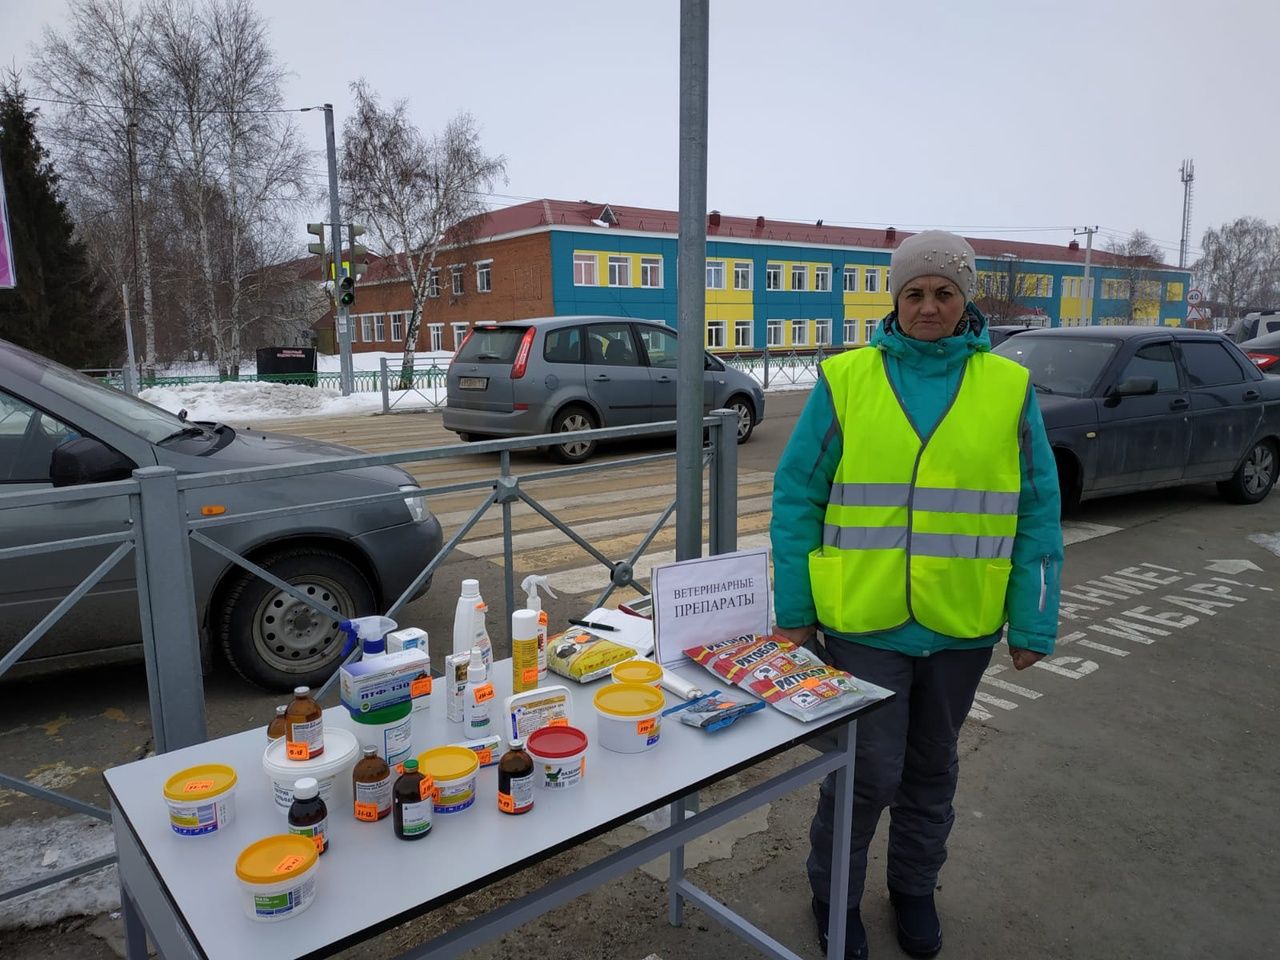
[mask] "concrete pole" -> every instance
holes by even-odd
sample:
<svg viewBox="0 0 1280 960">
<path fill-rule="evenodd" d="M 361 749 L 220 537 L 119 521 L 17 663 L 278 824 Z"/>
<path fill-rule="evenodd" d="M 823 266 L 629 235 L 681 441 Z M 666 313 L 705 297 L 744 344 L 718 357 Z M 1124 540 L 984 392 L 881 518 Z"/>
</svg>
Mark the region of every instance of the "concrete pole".
<svg viewBox="0 0 1280 960">
<path fill-rule="evenodd" d="M 131 318 L 129 294 L 129 287 L 127 283 L 122 283 L 122 292 L 124 311 L 124 322 L 126 346 L 126 363 L 123 373 L 124 388 L 127 393 L 134 396 L 138 395 L 139 385 L 137 379 L 137 370 L 134 343 L 131 325 Z"/>
<path fill-rule="evenodd" d="M 677 455 L 676 560 L 696 558 L 702 556 L 702 460 L 705 318 L 706 198 L 708 105 L 709 0 L 680 0 L 679 176 L 678 305 Z"/>
<path fill-rule="evenodd" d="M 1086 235 L 1086 248 L 1081 296 L 1081 307 L 1082 311 L 1081 320 L 1081 326 L 1092 325 L 1092 298 L 1090 294 L 1091 270 L 1091 260 L 1092 240 L 1094 233 L 1099 229 L 1097 225 L 1090 227 L 1085 227 L 1072 231 L 1077 235 L 1082 233 Z"/>
<path fill-rule="evenodd" d="M 330 200 L 330 225 L 332 233 L 332 251 L 335 283 L 347 275 L 342 258 L 342 243 L 333 105 L 325 103 L 323 107 L 325 116 L 327 157 Z M 349 311 L 346 306 L 339 305 L 335 298 L 335 304 L 340 361 L 340 386 L 343 396 L 349 396 L 353 390 L 352 344 Z"/>
</svg>

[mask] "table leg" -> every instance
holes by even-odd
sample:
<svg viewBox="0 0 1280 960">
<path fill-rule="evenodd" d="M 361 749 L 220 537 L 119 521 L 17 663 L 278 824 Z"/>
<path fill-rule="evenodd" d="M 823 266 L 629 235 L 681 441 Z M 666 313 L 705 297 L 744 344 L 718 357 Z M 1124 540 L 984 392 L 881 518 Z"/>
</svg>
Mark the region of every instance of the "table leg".
<svg viewBox="0 0 1280 960">
<path fill-rule="evenodd" d="M 856 738 L 856 719 L 842 728 L 838 735 L 837 750 L 845 754 L 846 762 L 836 771 L 836 779 L 830 911 L 827 960 L 843 960 L 846 934 L 846 910 L 850 880 L 849 873 L 849 857 L 851 842 L 851 827 L 854 793 L 854 773 Z"/>
<path fill-rule="evenodd" d="M 683 923 L 683 898 L 679 890 L 679 883 L 684 877 L 684 846 L 680 845 L 673 849 L 669 855 L 669 924 L 678 927 Z M 696 792 L 685 797 L 680 798 L 670 805 L 672 825 L 680 823 L 689 816 L 699 811 L 698 795 Z"/>
<path fill-rule="evenodd" d="M 124 922 L 125 946 L 125 953 L 127 960 L 148 960 L 148 951 L 146 933 L 141 915 L 129 892 L 122 882 L 121 889 L 121 909 Z"/>
</svg>

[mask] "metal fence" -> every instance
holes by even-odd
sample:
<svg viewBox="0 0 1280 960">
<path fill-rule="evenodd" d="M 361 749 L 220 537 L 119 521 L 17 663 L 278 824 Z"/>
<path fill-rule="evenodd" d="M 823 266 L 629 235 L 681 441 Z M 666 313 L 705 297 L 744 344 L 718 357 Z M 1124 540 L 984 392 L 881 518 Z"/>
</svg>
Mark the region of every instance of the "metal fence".
<svg viewBox="0 0 1280 960">
<path fill-rule="evenodd" d="M 161 753 L 207 740 L 197 604 L 192 585 L 191 550 L 206 549 L 260 578 L 332 621 L 335 612 L 256 564 L 205 535 L 209 529 L 226 524 L 251 523 L 331 509 L 470 491 L 487 492 L 478 506 L 385 612 L 394 618 L 491 508 L 499 508 L 502 518 L 504 593 L 507 628 L 516 605 L 513 553 L 512 505 L 521 501 L 608 570 L 610 582 L 595 601 L 598 607 L 618 588 L 628 586 L 648 595 L 634 580 L 638 562 L 676 510 L 679 495 L 670 502 L 628 558 L 612 560 L 526 490 L 524 485 L 675 459 L 675 451 L 515 474 L 511 470 L 511 451 L 544 447 L 564 438 L 562 434 L 355 456 L 280 466 L 182 475 L 167 467 L 140 468 L 126 481 L 0 495 L 0 524 L 10 512 L 54 504 L 126 500 L 129 519 L 121 532 L 0 548 L 0 563 L 19 563 L 35 556 L 91 547 L 113 547 L 109 555 L 0 660 L 0 677 L 30 650 L 78 602 L 132 553 L 136 577 L 142 641 L 155 749 Z M 395 492 L 208 517 L 187 509 L 195 492 L 212 488 L 320 473 L 497 453 L 500 459 L 497 477 Z M 737 414 L 719 409 L 703 420 L 711 440 L 703 449 L 704 470 L 709 468 L 709 553 L 733 552 L 737 541 Z M 0 772 L 0 785 L 102 820 L 110 820 L 108 811 Z M 110 865 L 116 857 L 109 855 L 69 867 L 34 882 L 0 891 L 1 902 Z M 674 422 L 585 431 L 582 439 L 617 440 L 672 433 Z M 337 671 L 317 695 L 325 696 L 337 680 Z"/>
<path fill-rule="evenodd" d="M 834 346 L 818 344 L 813 350 L 773 350 L 766 348 L 760 351 L 737 351 L 715 355 L 727 365 L 743 372 L 757 380 L 765 389 L 780 385 L 801 385 L 814 383 L 818 378 L 818 368 L 824 359 L 850 349 L 858 349 L 857 346 Z"/>
</svg>

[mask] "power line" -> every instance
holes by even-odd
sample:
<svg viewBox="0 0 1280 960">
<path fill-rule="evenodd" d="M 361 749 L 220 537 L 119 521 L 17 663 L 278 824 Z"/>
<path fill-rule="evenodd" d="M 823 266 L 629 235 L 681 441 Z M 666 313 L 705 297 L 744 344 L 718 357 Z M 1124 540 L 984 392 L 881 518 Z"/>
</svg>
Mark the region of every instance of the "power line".
<svg viewBox="0 0 1280 960">
<path fill-rule="evenodd" d="M 26 95 L 25 99 L 37 102 L 80 107 L 89 107 L 126 112 L 181 115 L 192 112 L 184 109 L 143 106 L 128 106 L 89 101 L 79 101 Z M 299 108 L 239 108 L 229 109 L 203 108 L 198 112 L 216 114 L 281 114 L 310 111 L 317 107 L 301 107 Z"/>
</svg>

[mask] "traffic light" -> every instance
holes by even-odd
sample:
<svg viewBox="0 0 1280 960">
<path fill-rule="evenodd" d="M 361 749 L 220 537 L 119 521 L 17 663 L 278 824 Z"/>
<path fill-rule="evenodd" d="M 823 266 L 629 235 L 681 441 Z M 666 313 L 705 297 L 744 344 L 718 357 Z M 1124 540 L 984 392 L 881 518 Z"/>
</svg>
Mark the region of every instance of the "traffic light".
<svg viewBox="0 0 1280 960">
<path fill-rule="evenodd" d="M 355 296 L 355 278 L 349 275 L 343 277 L 338 281 L 337 288 L 337 301 L 342 306 L 348 306 L 354 302 Z"/>
<path fill-rule="evenodd" d="M 325 223 L 307 223 L 306 228 L 308 233 L 318 238 L 318 242 L 312 242 L 308 244 L 308 249 L 310 253 L 318 255 L 324 255 L 325 251 L 324 237 L 325 227 Z"/>
<path fill-rule="evenodd" d="M 355 242 L 355 238 L 363 235 L 367 231 L 363 225 L 353 224 L 348 224 L 347 227 L 349 241 L 350 261 L 354 264 L 356 260 L 367 256 L 368 250 L 366 246 Z"/>
</svg>

